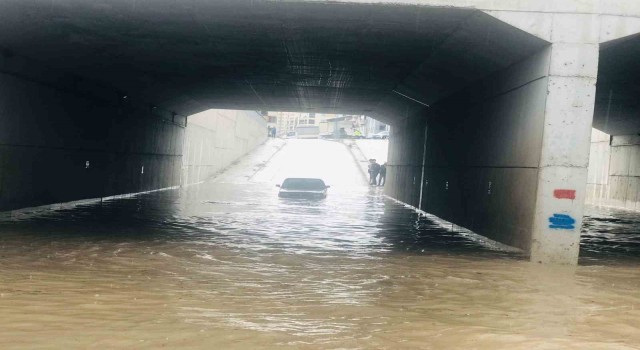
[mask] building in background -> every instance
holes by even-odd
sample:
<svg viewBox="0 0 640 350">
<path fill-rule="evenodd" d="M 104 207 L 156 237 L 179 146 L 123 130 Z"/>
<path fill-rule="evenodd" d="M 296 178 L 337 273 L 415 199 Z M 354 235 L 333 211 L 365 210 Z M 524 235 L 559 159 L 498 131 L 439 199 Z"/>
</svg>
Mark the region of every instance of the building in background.
<svg viewBox="0 0 640 350">
<path fill-rule="evenodd" d="M 316 125 L 316 117 L 314 113 L 286 112 L 268 112 L 269 121 L 271 125 L 276 127 L 277 136 L 285 136 L 287 133 L 295 131 L 298 125 Z"/>
<path fill-rule="evenodd" d="M 330 136 L 338 138 L 347 137 L 365 137 L 365 129 L 366 117 L 361 115 L 325 114 L 320 121 L 320 131 L 321 135 Z"/>
<path fill-rule="evenodd" d="M 385 131 L 389 131 L 390 129 L 389 125 L 388 125 L 377 120 L 369 117 L 367 117 L 366 120 L 366 128 L 365 126 L 366 131 L 365 133 L 366 137 L 372 137 L 372 135 Z"/>
<path fill-rule="evenodd" d="M 259 111 L 260 115 L 267 121 L 267 125 L 270 127 L 277 127 L 277 117 L 270 115 L 269 112 L 265 111 Z"/>
<path fill-rule="evenodd" d="M 360 115 L 329 114 L 319 113 L 284 112 L 268 112 L 268 117 L 269 125 L 276 128 L 278 136 L 283 136 L 296 131 L 297 126 L 302 126 L 313 125 L 318 126 L 320 135 L 326 137 L 367 137 L 381 131 L 385 131 L 389 129 L 388 125 L 366 116 Z"/>
</svg>

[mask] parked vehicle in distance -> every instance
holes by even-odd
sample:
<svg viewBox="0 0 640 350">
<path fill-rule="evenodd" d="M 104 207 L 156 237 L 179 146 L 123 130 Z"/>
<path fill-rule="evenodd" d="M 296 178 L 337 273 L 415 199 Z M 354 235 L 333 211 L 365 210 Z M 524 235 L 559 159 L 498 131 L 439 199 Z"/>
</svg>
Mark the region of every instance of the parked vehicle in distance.
<svg viewBox="0 0 640 350">
<path fill-rule="evenodd" d="M 280 188 L 278 196 L 282 198 L 294 198 L 317 199 L 322 199 L 327 197 L 327 190 L 330 186 L 326 185 L 323 180 L 315 178 L 286 178 L 281 185 L 275 185 Z"/>
<path fill-rule="evenodd" d="M 358 130 L 352 132 L 348 131 L 344 128 L 340 128 L 340 129 L 334 131 L 321 134 L 320 133 L 320 138 L 329 139 L 361 139 L 365 138 L 362 133 Z"/>
<path fill-rule="evenodd" d="M 296 134 L 297 138 L 301 139 L 304 138 L 319 138 L 320 132 L 319 126 L 315 125 L 298 125 L 295 129 Z"/>
<path fill-rule="evenodd" d="M 374 139 L 387 139 L 389 136 L 389 131 L 383 131 L 372 135 L 371 138 Z"/>
</svg>

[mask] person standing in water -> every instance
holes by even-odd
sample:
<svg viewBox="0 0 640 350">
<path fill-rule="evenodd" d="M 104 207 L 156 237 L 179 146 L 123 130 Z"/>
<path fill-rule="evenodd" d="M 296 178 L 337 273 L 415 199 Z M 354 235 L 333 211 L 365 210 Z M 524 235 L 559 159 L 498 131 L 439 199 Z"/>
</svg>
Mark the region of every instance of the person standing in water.
<svg viewBox="0 0 640 350">
<path fill-rule="evenodd" d="M 369 171 L 370 179 L 369 178 L 370 185 L 376 185 L 378 175 L 380 171 L 380 166 L 376 161 L 375 159 L 370 159 L 370 163 L 368 171 Z"/>
<path fill-rule="evenodd" d="M 384 186 L 384 185 L 386 182 L 386 167 L 387 163 L 385 162 L 380 166 L 378 182 L 378 186 Z"/>
</svg>

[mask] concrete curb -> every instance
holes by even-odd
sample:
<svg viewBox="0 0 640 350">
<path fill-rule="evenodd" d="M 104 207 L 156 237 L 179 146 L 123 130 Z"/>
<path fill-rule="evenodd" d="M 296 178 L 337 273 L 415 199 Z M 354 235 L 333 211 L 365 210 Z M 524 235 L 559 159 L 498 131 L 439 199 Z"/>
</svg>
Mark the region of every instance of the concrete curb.
<svg viewBox="0 0 640 350">
<path fill-rule="evenodd" d="M 362 163 L 365 162 L 366 164 L 367 159 L 362 151 L 357 145 L 356 143 L 351 140 L 337 140 L 336 142 L 343 144 L 348 150 L 361 173 L 364 183 L 368 183 L 369 180 L 367 170 L 367 166 Z M 360 154 L 360 159 L 359 161 L 358 156 L 356 153 L 355 147 Z"/>
<path fill-rule="evenodd" d="M 70 209 L 80 205 L 85 205 L 98 203 L 119 199 L 136 197 L 137 196 L 150 193 L 170 190 L 179 189 L 181 186 L 172 186 L 164 188 L 146 191 L 116 195 L 105 197 L 99 197 L 74 201 L 50 204 L 40 206 L 23 208 L 9 211 L 0 212 L 0 220 L 18 220 L 30 218 L 36 216 L 52 211 Z"/>
<path fill-rule="evenodd" d="M 250 181 L 263 169 L 265 168 L 278 153 L 288 145 L 288 141 L 281 139 L 279 139 L 283 141 L 281 145 L 276 147 L 277 148 L 274 153 L 271 154 L 267 160 L 262 163 L 260 167 L 247 179 Z"/>
<path fill-rule="evenodd" d="M 420 215 L 426 217 L 444 229 L 453 231 L 454 226 L 457 230 L 455 232 L 491 250 L 525 254 L 524 250 L 501 243 L 478 234 L 472 231 L 445 220 L 437 216 L 428 213 L 411 205 L 398 200 L 388 195 L 384 195 L 386 198 L 413 210 Z"/>
</svg>

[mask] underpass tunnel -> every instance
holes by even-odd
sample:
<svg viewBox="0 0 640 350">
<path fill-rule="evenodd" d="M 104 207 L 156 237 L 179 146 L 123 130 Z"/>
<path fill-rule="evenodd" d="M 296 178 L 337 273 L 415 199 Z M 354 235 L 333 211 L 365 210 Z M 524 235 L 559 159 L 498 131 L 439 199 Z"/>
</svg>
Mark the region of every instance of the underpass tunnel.
<svg viewBox="0 0 640 350">
<path fill-rule="evenodd" d="M 145 8 L 130 2 L 75 0 L 44 5 L 37 1 L 3 2 L 0 22 L 2 125 L 0 160 L 0 211 L 82 199 L 156 190 L 202 181 L 223 159 L 209 156 L 184 159 L 186 152 L 214 147 L 201 139 L 236 133 L 230 144 L 248 149 L 267 137 L 254 110 L 364 114 L 391 125 L 387 195 L 498 241 L 529 251 L 535 261 L 569 263 L 576 261 L 585 189 L 579 188 L 586 174 L 595 72 L 592 57 L 598 46 L 561 36 L 560 43 L 549 35 L 531 34 L 489 14 L 475 9 L 342 2 L 196 1 L 185 3 L 157 1 Z M 551 202 L 556 189 L 571 194 L 573 204 Z M 242 126 L 251 124 L 252 137 L 240 137 Z M 204 128 L 184 138 L 190 124 Z M 220 121 L 216 123 L 204 116 L 188 117 L 203 112 Z M 576 122 L 571 132 L 562 125 Z"/>
<path fill-rule="evenodd" d="M 574 263 L 578 258 L 584 203 L 637 210 L 638 194 L 638 152 L 639 135 L 636 92 L 638 39 L 630 25 L 604 19 L 595 27 L 588 24 L 595 17 L 566 20 L 574 25 L 583 21 L 573 32 L 549 35 L 550 44 L 514 64 L 472 83 L 426 108 L 394 129 L 390 157 L 396 167 L 390 182 L 389 193 L 420 209 L 503 243 L 523 249 L 536 262 Z M 600 230 L 606 235 L 616 234 L 597 221 L 607 221 L 590 211 L 587 229 Z M 623 233 L 633 230 L 634 220 L 627 220 L 627 227 L 618 231 Z M 589 242 L 601 240 L 597 233 L 587 232 Z"/>
<path fill-rule="evenodd" d="M 70 347 L 157 348 L 310 348 L 510 348 L 633 348 L 640 343 L 640 293 L 639 179 L 640 175 L 640 131 L 637 77 L 640 73 L 640 6 L 627 1 L 348 0 L 2 0 L 0 4 L 0 288 L 2 348 Z M 386 184 L 367 182 L 368 159 L 386 163 Z M 362 139 L 347 130 L 381 131 L 378 139 Z M 307 179 L 314 187 L 288 188 L 286 179 Z M 280 135 L 293 137 L 267 137 L 275 124 Z"/>
<path fill-rule="evenodd" d="M 396 193 L 402 200 L 420 209 L 495 240 L 531 252 L 538 191 L 549 81 L 549 67 L 551 48 L 543 41 L 530 38 L 530 47 L 501 68 L 442 99 L 430 103 L 430 107 L 418 113 L 419 117 L 408 118 L 403 124 L 392 129 L 390 158 L 397 168 L 390 180 L 389 193 Z M 488 53 L 505 52 L 502 48 L 492 51 L 490 46 L 484 46 Z"/>
<path fill-rule="evenodd" d="M 434 100 L 420 96 L 419 101 L 429 106 L 407 113 L 409 117 L 392 128 L 389 160 L 393 169 L 387 193 L 421 210 L 505 244 L 523 249 L 534 262 L 545 263 L 573 264 L 578 260 L 589 155 L 589 149 L 598 65 L 599 38 L 588 17 L 562 19 L 576 27 L 567 31 L 568 25 L 560 24 L 553 30 L 533 36 L 518 37 L 518 30 L 505 24 L 504 32 L 493 31 L 499 42 L 492 44 L 485 42 L 481 46 L 460 45 L 468 49 L 467 62 L 456 61 L 460 56 L 451 55 L 446 59 L 458 73 L 482 70 L 469 62 L 484 62 L 477 57 L 500 57 L 504 62 L 493 70 Z M 510 46 L 511 39 L 521 43 L 521 47 Z M 397 93 L 407 98 L 416 92 Z M 429 91 L 428 83 L 418 91 Z M 454 35 L 449 44 L 457 47 Z"/>
<path fill-rule="evenodd" d="M 640 117 L 640 105 L 637 98 L 640 88 L 638 81 L 640 74 L 640 64 L 636 61 L 640 52 L 640 37 L 634 35 L 601 44 L 597 90 L 591 146 L 587 192 L 587 204 L 626 209 L 634 211 L 640 210 L 638 205 L 640 188 Z"/>
</svg>

